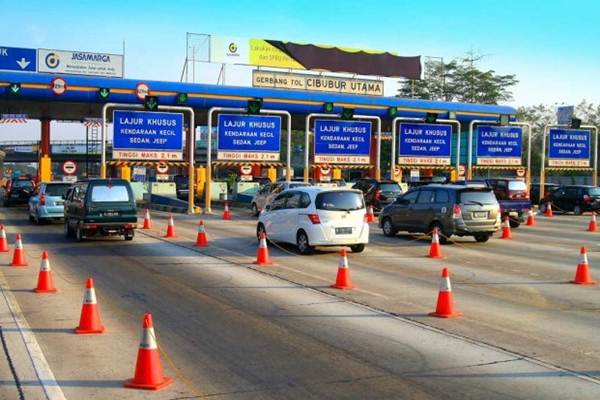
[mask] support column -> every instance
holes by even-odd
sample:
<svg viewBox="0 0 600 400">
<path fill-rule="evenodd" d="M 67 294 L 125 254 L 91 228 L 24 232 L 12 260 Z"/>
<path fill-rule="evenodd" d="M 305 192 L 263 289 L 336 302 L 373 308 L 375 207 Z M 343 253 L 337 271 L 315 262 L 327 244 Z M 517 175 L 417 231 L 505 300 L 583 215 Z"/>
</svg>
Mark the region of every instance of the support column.
<svg viewBox="0 0 600 400">
<path fill-rule="evenodd" d="M 370 161 L 371 167 L 369 170 L 369 177 L 375 179 L 379 179 L 381 178 L 377 176 L 378 169 L 377 164 L 377 141 L 376 134 L 373 134 L 371 138 L 371 148 Z"/>
<path fill-rule="evenodd" d="M 342 175 L 342 170 L 339 168 L 333 168 L 332 173 L 332 179 L 341 179 Z"/>
<path fill-rule="evenodd" d="M 52 179 L 51 174 L 50 133 L 50 129 L 51 119 L 41 119 L 41 129 L 40 144 L 38 166 L 38 177 L 40 181 L 49 181 Z"/>
<path fill-rule="evenodd" d="M 196 168 L 195 172 L 196 182 L 196 189 L 198 197 L 202 197 L 204 195 L 206 180 L 206 168 L 203 166 L 201 166 Z"/>
<path fill-rule="evenodd" d="M 268 170 L 267 175 L 271 182 L 276 182 L 277 180 L 277 169 L 274 167 L 269 167 Z"/>
<path fill-rule="evenodd" d="M 262 176 L 262 166 L 259 164 L 252 164 L 252 176 L 254 177 L 258 177 Z"/>
<path fill-rule="evenodd" d="M 129 181 L 131 181 L 131 168 L 127 165 L 123 165 L 119 167 L 119 175 L 121 178 L 122 179 Z"/>
</svg>

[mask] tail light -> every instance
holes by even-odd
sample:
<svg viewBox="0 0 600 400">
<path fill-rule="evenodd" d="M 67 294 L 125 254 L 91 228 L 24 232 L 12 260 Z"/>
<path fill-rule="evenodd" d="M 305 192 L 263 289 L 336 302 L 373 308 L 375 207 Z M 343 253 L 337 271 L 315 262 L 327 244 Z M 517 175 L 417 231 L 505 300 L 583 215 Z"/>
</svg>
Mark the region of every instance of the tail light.
<svg viewBox="0 0 600 400">
<path fill-rule="evenodd" d="M 312 224 L 319 224 L 321 223 L 320 218 L 318 214 L 309 214 L 307 215 Z"/>
<path fill-rule="evenodd" d="M 375 200 L 379 201 L 381 199 L 381 195 L 382 191 L 381 190 L 377 190 L 375 193 L 375 197 L 374 195 Z"/>
<path fill-rule="evenodd" d="M 41 194 L 39 197 L 39 205 L 41 206 L 45 206 L 46 204 L 46 198 L 45 194 Z"/>
<path fill-rule="evenodd" d="M 461 205 L 455 204 L 453 206 L 452 212 L 453 210 L 453 219 L 463 218 L 462 217 L 462 210 L 460 206 Z"/>
<path fill-rule="evenodd" d="M 587 204 L 591 203 L 592 199 L 589 195 L 585 194 L 583 197 L 583 201 Z"/>
<path fill-rule="evenodd" d="M 132 229 L 136 227 L 136 224 L 125 224 L 124 227 L 126 229 Z"/>
<path fill-rule="evenodd" d="M 528 191 L 524 191 L 523 195 L 526 200 L 529 200 L 530 198 L 530 193 Z"/>
</svg>

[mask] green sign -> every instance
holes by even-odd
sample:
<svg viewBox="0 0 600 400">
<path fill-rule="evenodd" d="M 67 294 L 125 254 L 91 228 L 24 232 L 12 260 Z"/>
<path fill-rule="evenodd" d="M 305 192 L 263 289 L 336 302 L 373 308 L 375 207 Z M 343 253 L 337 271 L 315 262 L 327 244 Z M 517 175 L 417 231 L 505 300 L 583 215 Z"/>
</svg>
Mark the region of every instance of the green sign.
<svg viewBox="0 0 600 400">
<path fill-rule="evenodd" d="M 248 101 L 247 110 L 249 114 L 257 114 L 259 113 L 262 106 L 263 101 L 262 98 L 255 98 L 257 99 L 250 100 Z"/>
<path fill-rule="evenodd" d="M 392 118 L 396 117 L 398 111 L 397 107 L 393 106 L 388 108 L 388 116 Z"/>
<path fill-rule="evenodd" d="M 331 102 L 326 102 L 328 103 L 324 103 L 323 108 L 324 112 L 327 113 L 332 113 L 334 110 L 334 104 Z"/>
<path fill-rule="evenodd" d="M 98 98 L 102 100 L 107 100 L 110 96 L 110 89 L 108 88 L 100 88 L 98 91 Z"/>
<path fill-rule="evenodd" d="M 437 120 L 438 116 L 438 114 L 436 113 L 427 113 L 425 118 L 425 122 L 429 124 L 435 124 Z"/>
<path fill-rule="evenodd" d="M 353 118 L 354 114 L 354 109 L 348 108 L 343 108 L 341 114 L 341 119 L 345 120 L 349 120 Z"/>
<path fill-rule="evenodd" d="M 146 96 L 144 106 L 146 110 L 150 111 L 154 111 L 158 109 L 159 102 L 158 101 L 158 97 L 156 96 Z"/>
<path fill-rule="evenodd" d="M 14 95 L 16 95 L 20 93 L 21 89 L 21 84 L 19 83 L 11 83 L 9 86 L 9 94 Z"/>
<path fill-rule="evenodd" d="M 176 98 L 177 104 L 182 105 L 187 103 L 188 101 L 188 93 L 185 93 L 181 92 L 183 93 L 178 93 Z"/>
</svg>

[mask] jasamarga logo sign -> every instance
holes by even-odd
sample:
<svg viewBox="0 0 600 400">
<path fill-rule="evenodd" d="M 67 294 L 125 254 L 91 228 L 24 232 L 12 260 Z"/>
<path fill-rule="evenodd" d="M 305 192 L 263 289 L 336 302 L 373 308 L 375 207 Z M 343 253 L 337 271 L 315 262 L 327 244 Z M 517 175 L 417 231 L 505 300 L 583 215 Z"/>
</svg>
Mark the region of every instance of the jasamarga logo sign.
<svg viewBox="0 0 600 400">
<path fill-rule="evenodd" d="M 88 75 L 123 78 L 123 56 L 114 54 L 56 50 L 44 49 L 38 49 L 38 72 Z"/>
</svg>

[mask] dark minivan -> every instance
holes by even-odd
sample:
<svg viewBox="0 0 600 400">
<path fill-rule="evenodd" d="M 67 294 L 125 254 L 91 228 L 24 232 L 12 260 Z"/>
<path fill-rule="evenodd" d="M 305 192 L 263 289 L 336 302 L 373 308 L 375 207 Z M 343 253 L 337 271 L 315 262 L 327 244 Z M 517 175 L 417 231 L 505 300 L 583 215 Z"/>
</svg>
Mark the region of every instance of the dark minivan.
<svg viewBox="0 0 600 400">
<path fill-rule="evenodd" d="M 549 193 L 542 201 L 540 209 L 543 213 L 546 209 L 548 203 L 551 203 L 554 211 L 569 212 L 579 215 L 584 212 L 591 211 L 596 212 L 600 210 L 600 188 L 586 185 L 570 185 L 560 187 Z"/>
<path fill-rule="evenodd" d="M 377 180 L 368 178 L 364 178 L 357 181 L 352 187 L 363 192 L 364 199 L 367 207 L 372 206 L 375 213 L 377 213 L 386 206 L 394 201 L 398 196 L 402 194 L 402 190 L 400 186 L 396 181 L 388 180 Z"/>
<path fill-rule="evenodd" d="M 78 241 L 97 235 L 123 235 L 126 240 L 132 240 L 134 236 L 134 231 L 137 226 L 137 214 L 135 200 L 131 187 L 128 181 L 120 179 L 95 179 L 87 181 L 82 181 L 75 184 L 68 190 L 65 196 L 64 210 L 65 214 L 65 236 L 70 237 L 75 236 Z"/>
</svg>

